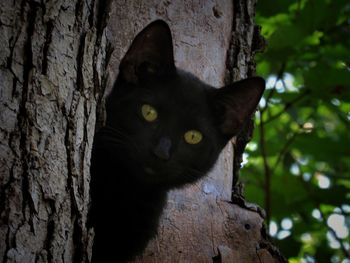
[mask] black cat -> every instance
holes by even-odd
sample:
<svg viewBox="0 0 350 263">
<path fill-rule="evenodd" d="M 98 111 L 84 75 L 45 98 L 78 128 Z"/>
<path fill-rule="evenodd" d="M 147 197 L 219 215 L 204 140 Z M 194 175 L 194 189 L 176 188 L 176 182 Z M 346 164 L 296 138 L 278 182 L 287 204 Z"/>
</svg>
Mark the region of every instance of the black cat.
<svg viewBox="0 0 350 263">
<path fill-rule="evenodd" d="M 152 23 L 136 36 L 120 65 L 120 71 L 114 87 L 106 102 L 107 117 L 105 126 L 95 134 L 91 165 L 91 194 L 92 198 L 91 219 L 96 232 L 93 248 L 93 262 L 126 262 L 142 252 L 150 239 L 155 236 L 160 216 L 166 202 L 167 191 L 191 183 L 204 176 L 213 166 L 226 143 L 239 131 L 243 123 L 249 119 L 255 110 L 264 90 L 265 84 L 263 78 L 255 77 L 246 79 L 220 89 L 216 89 L 202 82 L 194 76 L 175 67 L 174 63 L 172 39 L 170 29 L 165 22 L 159 20 Z"/>
</svg>

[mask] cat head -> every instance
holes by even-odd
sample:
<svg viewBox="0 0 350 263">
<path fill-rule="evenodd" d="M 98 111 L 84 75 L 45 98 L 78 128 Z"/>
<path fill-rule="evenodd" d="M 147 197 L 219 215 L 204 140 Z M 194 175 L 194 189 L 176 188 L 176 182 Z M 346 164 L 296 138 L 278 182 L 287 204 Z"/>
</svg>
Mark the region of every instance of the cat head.
<svg viewBox="0 0 350 263">
<path fill-rule="evenodd" d="M 113 90 L 107 100 L 107 117 L 105 129 L 110 130 L 109 136 L 114 136 L 125 156 L 125 164 L 135 177 L 133 180 L 146 184 L 163 185 L 170 188 L 180 186 L 194 181 L 203 176 L 213 165 L 217 159 L 220 152 L 227 142 L 238 133 L 245 122 L 250 119 L 255 110 L 264 90 L 265 84 L 264 79 L 257 77 L 249 78 L 218 89 L 209 86 L 191 74 L 175 68 L 172 39 L 170 29 L 165 22 L 158 20 L 149 25 L 137 35 L 120 64 L 119 74 Z"/>
</svg>

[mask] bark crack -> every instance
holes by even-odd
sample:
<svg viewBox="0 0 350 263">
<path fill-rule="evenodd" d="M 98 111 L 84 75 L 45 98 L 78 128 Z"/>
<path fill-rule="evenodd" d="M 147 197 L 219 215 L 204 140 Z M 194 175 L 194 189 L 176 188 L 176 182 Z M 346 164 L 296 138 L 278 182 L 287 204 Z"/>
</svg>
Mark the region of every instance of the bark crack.
<svg viewBox="0 0 350 263">
<path fill-rule="evenodd" d="M 84 5 L 84 0 L 77 0 L 75 7 L 75 17 L 76 19 L 75 24 L 76 28 L 81 28 L 82 26 L 83 9 Z"/>
<path fill-rule="evenodd" d="M 55 201 L 53 200 L 48 200 L 49 206 L 51 210 L 49 214 L 49 216 L 47 226 L 47 231 L 46 238 L 44 242 L 44 249 L 46 250 L 47 254 L 47 261 L 48 263 L 52 263 L 53 261 L 53 255 L 51 250 L 52 246 L 52 243 L 54 239 L 55 225 L 54 219 L 55 211 Z"/>
<path fill-rule="evenodd" d="M 21 27 L 17 32 L 15 38 L 11 37 L 9 41 L 9 47 L 10 53 L 8 57 L 6 59 L 6 68 L 9 70 L 13 77 L 12 96 L 13 97 L 15 97 L 17 92 L 16 93 L 17 82 L 18 82 L 23 85 L 19 78 L 13 70 L 12 67 L 13 57 L 14 53 L 14 49 L 16 45 L 20 35 L 22 31 Z"/>
<path fill-rule="evenodd" d="M 85 173 L 84 166 L 86 155 L 86 149 L 88 141 L 88 122 L 90 114 L 88 110 L 88 103 L 86 99 L 84 102 L 84 123 L 83 138 L 83 142 L 81 146 L 80 153 L 81 151 L 81 158 L 80 162 L 81 166 L 80 168 L 81 174 L 81 178 L 79 186 L 81 186 L 82 187 L 78 189 L 81 196 L 84 196 L 85 191 L 84 184 Z"/>
<path fill-rule="evenodd" d="M 0 189 L 1 189 L 0 194 L 0 209 L 1 213 L 0 216 L 0 220 L 1 224 L 9 225 L 8 224 L 8 217 L 4 217 L 9 214 L 6 210 L 8 210 L 8 205 L 7 195 L 8 189 L 11 187 L 15 180 L 14 177 L 14 170 L 15 164 L 13 164 L 10 169 L 10 172 L 9 181 L 3 185 Z"/>
<path fill-rule="evenodd" d="M 4 263 L 7 262 L 7 258 L 8 258 L 7 254 L 11 246 L 10 245 L 10 227 L 7 228 L 6 238 L 5 243 L 6 241 L 6 247 L 4 255 L 3 260 Z"/>
<path fill-rule="evenodd" d="M 84 255 L 84 251 L 85 247 L 83 241 L 83 235 L 82 218 L 81 213 L 78 212 L 76 217 L 74 221 L 73 242 L 74 240 L 74 257 L 73 262 L 78 263 L 83 262 Z"/>
<path fill-rule="evenodd" d="M 52 20 L 49 20 L 46 24 L 45 42 L 44 45 L 43 50 L 42 69 L 42 74 L 45 75 L 47 74 L 48 64 L 48 53 L 50 45 L 52 41 L 52 34 L 54 26 L 54 24 Z"/>
<path fill-rule="evenodd" d="M 30 131 L 29 127 L 33 126 L 33 125 L 26 107 L 30 94 L 29 87 L 31 80 L 31 73 L 33 66 L 32 38 L 34 34 L 36 17 L 37 16 L 38 4 L 33 1 L 28 2 L 29 8 L 27 14 L 28 25 L 26 31 L 26 40 L 24 44 L 24 54 L 23 77 L 22 96 L 19 108 L 19 112 L 17 117 L 18 121 L 18 131 L 20 134 L 20 149 L 22 169 L 22 208 L 23 220 L 26 220 L 26 211 L 27 205 L 29 205 L 30 213 L 30 217 L 29 221 L 32 231 L 34 231 L 33 226 L 32 217 L 35 212 L 34 203 L 31 196 L 29 186 L 30 168 L 28 164 L 30 161 L 30 152 L 28 148 L 28 137 L 30 137 Z M 26 2 L 22 2 L 22 10 L 24 13 Z"/>
<path fill-rule="evenodd" d="M 68 173 L 67 186 L 70 193 L 71 205 L 71 211 L 73 226 L 73 239 L 74 243 L 73 262 L 82 262 L 84 252 L 83 233 L 83 228 L 81 220 L 82 216 L 75 196 L 74 179 L 77 175 L 76 168 L 74 162 L 74 143 L 72 139 L 75 138 L 75 130 L 76 126 L 74 117 L 76 113 L 77 107 L 81 98 L 80 91 L 75 91 L 70 109 L 70 114 L 66 117 L 67 125 L 65 139 L 65 144 L 67 159 L 67 169 Z"/>
<path fill-rule="evenodd" d="M 85 44 L 86 34 L 84 31 L 80 37 L 79 45 L 77 55 L 77 59 L 76 57 L 77 63 L 77 85 L 77 89 L 82 93 L 80 94 L 84 96 L 84 90 L 83 73 L 83 66 L 84 54 Z"/>
<path fill-rule="evenodd" d="M 88 22 L 91 29 L 94 25 L 94 19 L 95 11 L 94 13 L 95 7 L 94 9 L 95 5 L 95 0 L 91 0 L 90 5 L 89 7 L 88 5 L 89 11 Z"/>
<path fill-rule="evenodd" d="M 93 23 L 96 27 L 96 35 L 95 48 L 93 56 L 93 73 L 94 91 L 94 95 L 99 94 L 98 103 L 102 98 L 106 87 L 107 79 L 107 71 L 106 69 L 113 51 L 112 47 L 108 42 L 106 45 L 104 65 L 104 68 L 102 72 L 105 72 L 105 75 L 101 77 L 103 83 L 100 83 L 99 79 L 98 64 L 102 38 L 104 30 L 107 25 L 107 20 L 108 22 L 110 7 L 113 0 L 102 0 L 97 2 L 97 6 L 96 7 L 97 11 L 97 15 Z M 101 107 L 96 110 L 99 112 Z"/>
<path fill-rule="evenodd" d="M 6 197 L 8 195 L 8 191 L 14 182 L 15 181 L 14 174 L 14 170 L 15 164 L 13 164 L 10 170 L 10 178 L 8 182 L 1 188 L 0 195 L 0 212 L 1 210 L 0 219 L 1 225 L 8 225 L 5 242 L 6 246 L 4 253 L 3 262 L 7 262 L 7 254 L 9 250 L 13 247 L 10 243 L 13 243 L 13 240 L 10 239 L 11 229 L 9 226 L 9 208 L 8 201 Z"/>
<path fill-rule="evenodd" d="M 82 214 L 79 209 L 75 195 L 78 194 L 81 196 L 83 196 L 81 188 L 84 186 L 84 166 L 86 138 L 85 132 L 87 125 L 86 107 L 87 101 L 85 97 L 85 89 L 83 71 L 84 55 L 86 40 L 86 34 L 85 32 L 81 35 L 77 55 L 77 77 L 76 75 L 77 83 L 77 91 L 80 92 L 75 94 L 80 97 L 75 102 L 74 107 L 70 108 L 74 110 L 74 114 L 72 110 L 70 116 L 70 121 L 73 123 L 71 128 L 76 128 L 72 118 L 75 114 L 76 107 L 81 99 L 84 99 L 84 123 L 83 140 L 79 150 L 80 162 L 79 173 L 79 177 L 76 178 L 77 181 L 78 179 L 76 191 L 79 193 L 75 193 L 74 184 L 72 173 L 69 177 L 69 181 L 71 194 L 72 204 L 72 214 L 75 215 L 73 220 L 74 222 L 73 228 L 74 254 L 73 262 L 82 262 L 84 257 L 84 244 L 83 235 L 84 235 L 82 219 Z M 70 165 L 74 165 L 72 161 Z"/>
</svg>

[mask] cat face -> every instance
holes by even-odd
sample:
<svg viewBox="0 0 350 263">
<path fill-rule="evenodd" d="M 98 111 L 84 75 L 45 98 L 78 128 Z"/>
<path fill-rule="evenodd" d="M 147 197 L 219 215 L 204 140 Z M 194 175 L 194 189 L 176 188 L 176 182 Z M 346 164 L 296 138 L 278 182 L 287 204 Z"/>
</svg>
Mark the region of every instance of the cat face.
<svg viewBox="0 0 350 263">
<path fill-rule="evenodd" d="M 134 174 L 140 176 L 139 180 L 151 183 L 175 186 L 194 181 L 205 173 L 213 164 L 224 143 L 220 136 L 218 130 L 213 126 L 214 121 L 213 116 L 207 102 L 207 86 L 192 76 L 182 72 L 174 72 L 163 77 L 157 77 L 143 80 L 142 85 L 131 85 L 127 83 L 117 83 L 121 92 L 115 92 L 109 99 L 109 106 L 108 113 L 113 112 L 107 119 L 107 125 L 119 131 L 130 145 L 124 148 Z"/>
<path fill-rule="evenodd" d="M 220 152 L 230 138 L 238 132 L 241 126 L 252 114 L 262 94 L 264 87 L 264 81 L 260 78 L 252 78 L 221 89 L 216 89 L 204 83 L 192 75 L 176 68 L 174 64 L 172 40 L 170 30 L 166 23 L 162 21 L 157 21 L 152 23 L 147 27 L 136 37 L 120 65 L 120 72 L 114 88 L 107 101 L 107 117 L 106 126 L 99 132 L 110 141 L 117 144 L 122 151 L 124 164 L 134 182 L 152 185 L 162 185 L 169 188 L 181 186 L 194 181 L 203 176 L 214 164 Z"/>
</svg>

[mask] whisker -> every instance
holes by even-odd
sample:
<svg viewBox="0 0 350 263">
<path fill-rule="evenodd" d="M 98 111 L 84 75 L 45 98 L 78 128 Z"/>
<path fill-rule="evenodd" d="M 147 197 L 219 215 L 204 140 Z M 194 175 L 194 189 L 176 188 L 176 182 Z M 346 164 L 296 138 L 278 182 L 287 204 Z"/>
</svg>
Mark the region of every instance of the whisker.
<svg viewBox="0 0 350 263">
<path fill-rule="evenodd" d="M 98 133 L 100 137 L 102 136 L 104 141 L 114 143 L 116 145 L 132 147 L 137 151 L 139 152 L 140 151 L 137 145 L 134 141 L 133 139 L 120 129 L 109 126 L 104 126 Z"/>
</svg>

